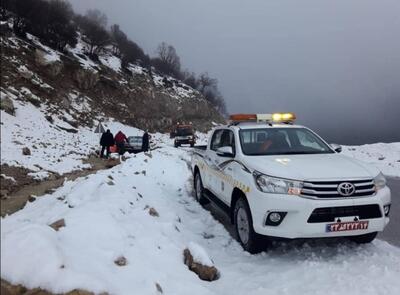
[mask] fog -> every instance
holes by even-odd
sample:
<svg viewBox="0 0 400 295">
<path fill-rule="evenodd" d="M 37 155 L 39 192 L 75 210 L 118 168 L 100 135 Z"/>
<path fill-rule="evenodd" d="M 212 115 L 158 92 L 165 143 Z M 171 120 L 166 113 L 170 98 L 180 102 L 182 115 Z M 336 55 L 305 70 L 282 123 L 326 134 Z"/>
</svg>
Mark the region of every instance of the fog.
<svg viewBox="0 0 400 295">
<path fill-rule="evenodd" d="M 154 55 L 156 47 L 162 40 L 175 46 L 185 68 L 198 73 L 206 71 L 218 79 L 221 92 L 225 97 L 229 113 L 291 111 L 296 113 L 300 124 L 304 124 L 318 132 L 329 141 L 345 144 L 400 141 L 400 0 L 338 0 L 332 1 L 310 0 L 152 0 L 71 0 L 75 11 L 83 13 L 88 9 L 97 8 L 106 13 L 110 24 L 116 23 L 150 55 Z"/>
</svg>

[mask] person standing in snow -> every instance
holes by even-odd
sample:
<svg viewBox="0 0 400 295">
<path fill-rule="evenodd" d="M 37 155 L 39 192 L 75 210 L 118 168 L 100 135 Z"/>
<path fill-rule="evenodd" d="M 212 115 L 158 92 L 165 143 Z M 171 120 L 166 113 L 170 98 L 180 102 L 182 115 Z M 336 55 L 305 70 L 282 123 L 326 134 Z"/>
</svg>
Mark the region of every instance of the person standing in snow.
<svg viewBox="0 0 400 295">
<path fill-rule="evenodd" d="M 146 130 L 143 135 L 142 140 L 142 151 L 147 152 L 149 149 L 149 142 L 150 136 L 147 130 Z"/>
<path fill-rule="evenodd" d="M 103 133 L 100 140 L 100 144 L 102 147 L 100 155 L 101 158 L 105 157 L 104 156 L 104 152 L 106 149 L 106 158 L 108 158 L 110 153 L 110 148 L 113 144 L 114 146 L 114 139 L 113 135 L 108 128 L 107 131 Z"/>
<path fill-rule="evenodd" d="M 115 144 L 116 144 L 118 149 L 119 155 L 123 155 L 124 153 L 124 148 L 125 142 L 129 141 L 128 140 L 126 136 L 122 131 L 118 131 L 118 132 L 115 137 Z"/>
</svg>

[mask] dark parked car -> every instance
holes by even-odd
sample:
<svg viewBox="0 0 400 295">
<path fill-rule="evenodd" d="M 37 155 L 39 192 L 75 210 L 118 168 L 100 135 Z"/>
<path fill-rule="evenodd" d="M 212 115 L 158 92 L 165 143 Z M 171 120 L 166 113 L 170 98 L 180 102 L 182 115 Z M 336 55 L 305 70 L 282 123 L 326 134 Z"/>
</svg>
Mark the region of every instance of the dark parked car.
<svg viewBox="0 0 400 295">
<path fill-rule="evenodd" d="M 128 138 L 128 142 L 125 143 L 125 151 L 126 151 L 130 153 L 137 153 L 142 151 L 142 145 L 143 139 L 142 141 L 142 136 L 129 136 Z"/>
</svg>

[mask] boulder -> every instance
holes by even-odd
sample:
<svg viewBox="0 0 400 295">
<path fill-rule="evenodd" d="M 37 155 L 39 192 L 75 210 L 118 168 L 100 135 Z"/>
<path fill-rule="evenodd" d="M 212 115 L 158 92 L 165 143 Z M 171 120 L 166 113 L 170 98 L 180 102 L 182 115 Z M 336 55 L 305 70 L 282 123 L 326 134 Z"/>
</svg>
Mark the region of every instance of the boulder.
<svg viewBox="0 0 400 295">
<path fill-rule="evenodd" d="M 31 155 L 31 152 L 29 148 L 28 147 L 24 147 L 22 150 L 22 154 L 25 155 Z"/>
<path fill-rule="evenodd" d="M 217 267 L 213 266 L 204 265 L 199 262 L 195 261 L 192 254 L 188 248 L 186 248 L 183 253 L 184 257 L 184 264 L 188 266 L 189 270 L 190 270 L 197 274 L 200 279 L 207 281 L 212 281 L 217 280 L 219 275 L 218 272 Z"/>
<path fill-rule="evenodd" d="M 64 219 L 60 219 L 56 221 L 49 225 L 51 227 L 56 231 L 57 231 L 61 228 L 66 226 L 65 221 Z"/>
<path fill-rule="evenodd" d="M 15 108 L 11 99 L 6 95 L 2 96 L 1 95 L 0 105 L 0 109 L 4 110 L 7 113 L 11 115 L 15 116 Z"/>
<path fill-rule="evenodd" d="M 63 64 L 60 60 L 56 60 L 52 61 L 44 57 L 48 54 L 43 50 L 36 48 L 35 53 L 35 62 L 37 66 L 44 68 L 47 73 L 51 76 L 54 77 L 60 74 L 63 68 Z"/>
<path fill-rule="evenodd" d="M 94 71 L 86 69 L 80 68 L 76 70 L 75 70 L 72 75 L 73 80 L 75 81 L 79 89 L 83 90 L 87 90 L 91 89 L 97 84 L 99 80 L 99 73 Z"/>
</svg>

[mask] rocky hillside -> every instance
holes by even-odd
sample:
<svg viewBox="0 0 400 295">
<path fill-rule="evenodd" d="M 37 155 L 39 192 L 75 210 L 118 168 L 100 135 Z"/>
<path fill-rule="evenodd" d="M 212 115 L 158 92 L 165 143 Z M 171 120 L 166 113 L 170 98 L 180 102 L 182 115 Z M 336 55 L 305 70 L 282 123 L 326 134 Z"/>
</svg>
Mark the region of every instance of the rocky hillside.
<svg viewBox="0 0 400 295">
<path fill-rule="evenodd" d="M 176 121 L 192 121 L 197 131 L 205 131 L 211 127 L 212 122 L 222 122 L 223 118 L 198 91 L 168 76 L 162 76 L 157 73 L 133 64 L 128 64 L 127 68 L 121 67 L 121 61 L 106 48 L 97 61 L 93 61 L 84 54 L 85 43 L 79 38 L 78 44 L 62 53 L 56 51 L 43 44 L 38 38 L 29 34 L 23 39 L 17 37 L 11 32 L 12 23 L 0 22 L 1 36 L 1 81 L 0 85 L 1 103 L 1 155 L 0 196 L 2 200 L 25 186 L 45 180 L 60 179 L 69 173 L 85 169 L 94 169 L 93 163 L 87 163 L 88 157 L 98 151 L 99 136 L 93 132 L 99 121 L 114 133 L 121 130 L 129 136 L 142 134 L 142 130 L 149 129 L 154 140 L 165 135 L 156 132 L 167 132 Z"/>
<path fill-rule="evenodd" d="M 45 106 L 48 111 L 48 117 L 50 121 L 57 117 L 75 127 L 84 125 L 90 127 L 105 118 L 117 118 L 120 122 L 140 128 L 152 131 L 168 131 L 176 121 L 191 121 L 197 129 L 203 131 L 211 127 L 211 122 L 222 122 L 223 118 L 198 91 L 169 76 L 162 76 L 154 72 L 136 65 L 130 64 L 126 67 L 121 67 L 121 61 L 108 50 L 101 54 L 98 61 L 94 61 L 84 54 L 84 43 L 81 39 L 74 48 L 68 48 L 66 53 L 57 52 L 41 43 L 36 37 L 28 34 L 27 39 L 21 39 L 14 36 L 9 24 L 2 22 L 1 27 L 2 34 L 1 41 L 2 52 L 1 75 L 1 85 L 2 107 L 12 113 L 12 105 L 10 98 L 31 102 L 38 107 Z"/>
</svg>

